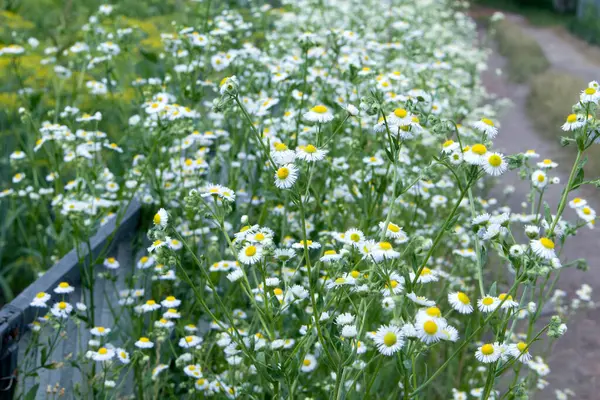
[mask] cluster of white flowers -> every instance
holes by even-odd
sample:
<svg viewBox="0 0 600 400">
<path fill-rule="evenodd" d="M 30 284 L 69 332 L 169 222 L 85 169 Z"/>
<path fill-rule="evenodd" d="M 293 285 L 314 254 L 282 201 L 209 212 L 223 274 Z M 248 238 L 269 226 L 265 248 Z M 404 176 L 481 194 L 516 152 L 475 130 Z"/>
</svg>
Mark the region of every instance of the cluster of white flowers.
<svg viewBox="0 0 600 400">
<path fill-rule="evenodd" d="M 126 267 L 132 275 L 114 307 L 115 326 L 95 326 L 93 308 L 70 300 L 75 287 L 64 281 L 51 293 L 39 293 L 30 304 L 39 312 L 50 311 L 31 326 L 36 331 L 57 330 L 74 321 L 85 326 L 92 338 L 80 362 L 101 365 L 86 374 L 95 393 L 118 391 L 132 368 L 136 395 L 200 396 L 282 398 L 298 393 L 307 398 L 416 397 L 497 398 L 496 376 L 511 375 L 513 383 L 502 391 L 507 395 L 544 387 L 549 368 L 539 354 L 546 353 L 538 340 L 543 333 L 554 339 L 567 332 L 564 322 L 577 308 L 594 306 L 591 287 L 583 286 L 567 308 L 567 293 L 554 291 L 555 278 L 564 268 L 585 266 L 581 260 L 565 260 L 561 255 L 564 242 L 584 227 L 594 228 L 596 213 L 586 201 L 571 192 L 584 182 L 581 162 L 585 150 L 600 139 L 600 125 L 594 117 L 600 96 L 597 82 L 590 82 L 563 127 L 580 151 L 556 211 L 542 205 L 548 184 L 560 185 L 554 160 L 537 161 L 534 149 L 507 156 L 495 150 L 494 138 L 502 134 L 493 102 L 482 87 L 479 74 L 485 67 L 485 51 L 476 47 L 477 28 L 461 6 L 443 1 L 287 1 L 277 10 L 267 5 L 243 10 L 189 6 L 189 13 L 215 12 L 203 26 L 172 25 L 172 31 L 160 33 L 163 47 L 153 76 L 135 77 L 128 82 L 99 74 L 80 87 L 95 99 L 108 99 L 136 92 L 120 141 L 99 130 L 111 116 L 104 112 L 82 113 L 79 101 L 63 108 L 54 121 L 38 124 L 28 110 L 22 113 L 35 128 L 36 145 L 12 152 L 13 185 L 0 195 L 9 199 L 47 199 L 57 219 L 56 226 L 74 232 L 77 244 L 86 243 L 84 235 L 124 209 L 135 196 L 153 216 L 144 221 L 149 237 L 133 267 L 113 254 L 103 254 L 83 274 L 88 290 L 97 278 L 115 282 Z M 65 53 L 91 74 L 127 60 L 134 31 L 108 25 L 119 7 L 103 6 L 82 29 L 96 39 L 73 44 Z M 486 186 L 511 169 L 530 182 L 529 211 L 511 209 L 487 194 Z M 0 55 L 16 57 L 26 49 L 15 44 L 0 50 Z M 45 156 L 48 164 L 46 179 L 31 165 Z M 542 310 L 549 299 L 559 314 L 548 321 Z M 490 254 L 502 261 L 491 269 Z M 452 370 L 453 379 L 438 379 Z M 525 374 L 523 364 L 536 374 Z"/>
</svg>

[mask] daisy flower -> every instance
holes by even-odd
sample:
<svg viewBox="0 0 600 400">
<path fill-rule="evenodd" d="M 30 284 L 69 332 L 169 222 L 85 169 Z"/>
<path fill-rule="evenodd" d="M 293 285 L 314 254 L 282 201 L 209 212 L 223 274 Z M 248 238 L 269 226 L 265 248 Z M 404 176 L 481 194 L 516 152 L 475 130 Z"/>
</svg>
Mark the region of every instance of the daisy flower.
<svg viewBox="0 0 600 400">
<path fill-rule="evenodd" d="M 325 105 L 318 105 L 313 107 L 303 116 L 307 121 L 321 123 L 326 123 L 332 121 L 334 118 L 333 114 L 329 110 Z"/>
<path fill-rule="evenodd" d="M 520 304 L 513 300 L 513 298 L 510 294 L 504 293 L 498 294 L 498 298 L 500 302 L 504 301 L 501 306 L 502 309 L 506 309 L 515 308 L 519 306 L 519 305 Z"/>
<path fill-rule="evenodd" d="M 318 364 L 315 356 L 311 354 L 306 354 L 302 362 L 301 369 L 301 371 L 307 373 L 311 372 L 315 369 L 317 368 Z"/>
<path fill-rule="evenodd" d="M 547 176 L 545 172 L 541 170 L 537 170 L 535 171 L 534 171 L 531 178 L 533 186 L 539 188 L 543 188 L 547 185 L 548 181 Z"/>
<path fill-rule="evenodd" d="M 542 169 L 552 169 L 557 167 L 558 165 L 558 163 L 554 162 L 550 159 L 545 159 L 542 161 L 537 163 L 537 166 Z"/>
<path fill-rule="evenodd" d="M 308 162 L 312 162 L 319 161 L 323 160 L 328 152 L 327 150 L 318 149 L 317 147 L 311 144 L 304 146 L 299 146 L 296 151 L 296 154 L 298 158 Z"/>
<path fill-rule="evenodd" d="M 438 281 L 438 277 L 436 271 L 432 270 L 428 267 L 424 267 L 421 271 L 419 276 L 417 280 L 417 283 L 426 283 Z M 416 276 L 416 275 L 413 271 L 408 275 L 413 282 Z"/>
<path fill-rule="evenodd" d="M 478 348 L 475 355 L 477 359 L 481 362 L 486 363 L 492 363 L 497 361 L 501 357 L 502 353 L 501 345 L 497 342 L 492 344 L 490 343 L 484 344 Z"/>
<path fill-rule="evenodd" d="M 557 257 L 554 250 L 555 246 L 554 242 L 550 239 L 546 237 L 542 237 L 539 239 L 535 239 L 530 242 L 530 247 L 533 252 L 538 256 L 544 259 L 551 259 Z"/>
<path fill-rule="evenodd" d="M 600 93 L 594 88 L 593 87 L 589 87 L 587 88 L 581 92 L 580 97 L 580 101 L 583 103 L 596 103 L 600 97 Z"/>
<path fill-rule="evenodd" d="M 320 243 L 316 242 L 311 241 L 313 240 L 307 240 L 306 242 L 306 246 L 310 249 L 317 249 L 321 248 L 321 247 Z M 298 242 L 293 244 L 292 247 L 296 249 L 304 249 L 305 243 L 304 239 Z"/>
<path fill-rule="evenodd" d="M 415 325 L 416 332 L 419 339 L 426 344 L 434 343 L 444 338 L 443 329 L 446 327 L 445 320 L 437 318 L 420 318 Z"/>
<path fill-rule="evenodd" d="M 189 335 L 180 339 L 178 343 L 180 347 L 185 348 L 194 348 L 200 344 L 202 343 L 202 338 L 199 337 L 194 335 Z"/>
<path fill-rule="evenodd" d="M 385 234 L 386 237 L 394 239 L 398 242 L 403 243 L 408 241 L 408 237 L 401 227 L 395 224 L 390 222 L 387 227 Z M 379 222 L 379 228 L 383 230 L 386 222 Z"/>
<path fill-rule="evenodd" d="M 262 247 L 250 244 L 246 244 L 240 251 L 238 254 L 238 258 L 241 263 L 248 265 L 257 264 L 255 263 L 259 262 L 263 255 L 263 251 Z"/>
<path fill-rule="evenodd" d="M 577 129 L 585 125 L 585 121 L 582 120 L 584 119 L 577 118 L 579 117 L 575 114 L 571 114 L 567 116 L 565 123 L 561 127 L 563 131 L 572 131 Z"/>
<path fill-rule="evenodd" d="M 296 181 L 298 177 L 298 169 L 292 164 L 287 164 L 279 168 L 278 168 L 274 175 L 275 181 L 275 185 L 280 189 L 288 189 L 292 187 Z"/>
<path fill-rule="evenodd" d="M 141 307 L 141 310 L 146 313 L 147 312 L 151 312 L 159 309 L 162 307 L 158 304 L 157 304 L 155 300 L 149 299 L 151 300 L 147 300 Z"/>
<path fill-rule="evenodd" d="M 98 351 L 93 354 L 92 357 L 95 361 L 107 361 L 112 359 L 115 355 L 115 351 L 112 349 L 104 347 L 100 347 Z"/>
<path fill-rule="evenodd" d="M 385 288 L 380 291 L 385 296 L 390 296 L 400 294 L 404 289 L 405 279 L 396 272 L 392 272 L 389 277 L 389 283 L 387 280 L 385 283 Z"/>
<path fill-rule="evenodd" d="M 358 332 L 357 327 L 354 325 L 349 324 L 351 325 L 345 325 L 342 327 L 341 336 L 345 338 L 353 338 L 357 336 Z"/>
<path fill-rule="evenodd" d="M 418 296 L 414 293 L 412 292 L 406 294 L 407 298 L 408 298 L 415 303 L 424 306 L 430 307 L 435 305 L 435 301 L 427 299 L 425 296 Z"/>
<path fill-rule="evenodd" d="M 498 176 L 504 173 L 508 169 L 508 164 L 501 153 L 489 153 L 485 157 L 483 161 L 481 162 L 481 166 L 487 174 L 494 176 Z"/>
<path fill-rule="evenodd" d="M 279 142 L 275 142 L 273 145 L 273 149 L 271 152 L 271 157 L 275 163 L 279 165 L 283 165 L 291 163 L 295 160 L 296 156 L 296 152 L 288 148 L 288 146 L 283 143 Z"/>
<path fill-rule="evenodd" d="M 470 147 L 463 151 L 463 155 L 465 162 L 466 162 L 472 165 L 480 165 L 486 158 L 488 151 L 485 145 L 481 144 L 476 144 Z"/>
<path fill-rule="evenodd" d="M 336 320 L 336 324 L 340 325 L 340 326 L 352 324 L 354 322 L 355 316 L 350 313 L 344 313 L 337 316 Z"/>
<path fill-rule="evenodd" d="M 151 374 L 152 380 L 156 380 L 159 375 L 165 370 L 169 368 L 168 365 L 164 364 L 159 364 L 159 365 L 155 367 L 152 371 L 152 376 Z"/>
<path fill-rule="evenodd" d="M 490 296 L 488 295 L 478 300 L 478 309 L 482 312 L 488 313 L 494 311 L 498 306 L 500 302 L 500 300 L 496 297 Z"/>
<path fill-rule="evenodd" d="M 508 350 L 509 354 L 518 360 L 525 364 L 526 364 L 530 361 L 532 357 L 529 351 L 527 343 L 523 342 L 518 343 L 509 345 Z"/>
<path fill-rule="evenodd" d="M 103 337 L 107 335 L 111 332 L 111 329 L 110 328 L 106 328 L 99 326 L 91 329 L 90 332 L 93 336 Z"/>
<path fill-rule="evenodd" d="M 357 229 L 353 228 L 351 228 L 344 233 L 344 237 L 347 242 L 348 243 L 353 246 L 358 246 L 365 240 L 365 236 L 363 232 Z"/>
<path fill-rule="evenodd" d="M 196 364 L 191 364 L 184 367 L 184 372 L 187 376 L 195 378 L 200 378 L 203 376 L 202 371 L 200 365 Z"/>
<path fill-rule="evenodd" d="M 458 149 L 459 149 L 459 143 L 452 141 L 454 140 L 448 139 L 450 140 L 446 140 L 442 145 L 442 152 L 448 154 L 449 154 L 453 152 Z"/>
<path fill-rule="evenodd" d="M 75 289 L 75 288 L 71 286 L 66 282 L 60 282 L 58 286 L 54 289 L 54 292 L 58 294 L 65 294 L 72 293 Z"/>
<path fill-rule="evenodd" d="M 473 312 L 473 307 L 469 298 L 465 293 L 461 292 L 453 292 L 448 294 L 448 301 L 453 309 L 457 311 L 462 314 L 469 314 Z"/>
<path fill-rule="evenodd" d="M 337 253 L 336 250 L 328 250 L 323 253 L 323 255 L 320 259 L 320 261 L 325 263 L 334 262 L 340 260 L 342 257 L 342 255 Z"/>
<path fill-rule="evenodd" d="M 441 338 L 444 340 L 455 342 L 459 339 L 459 335 L 458 331 L 455 327 L 448 325 L 446 325 L 442 330 L 443 337 Z"/>
<path fill-rule="evenodd" d="M 493 121 L 487 118 L 482 118 L 481 120 L 476 122 L 472 124 L 473 127 L 486 135 L 488 139 L 493 139 L 497 136 L 498 130 L 495 126 Z"/>
<path fill-rule="evenodd" d="M 169 296 L 164 299 L 166 300 L 161 301 L 161 305 L 166 308 L 174 308 L 178 307 L 181 303 L 181 300 L 176 299 L 174 296 Z"/>
<path fill-rule="evenodd" d="M 399 257 L 400 253 L 394 250 L 392 244 L 388 242 L 379 242 L 373 247 L 371 252 L 371 256 L 375 262 L 379 262 L 383 261 L 387 259 L 394 259 Z"/>
<path fill-rule="evenodd" d="M 113 257 L 108 257 L 110 258 L 106 258 L 103 263 L 103 266 L 108 269 L 117 269 L 120 267 L 120 263 Z"/>
<path fill-rule="evenodd" d="M 116 351 L 117 358 L 118 358 L 120 362 L 124 364 L 128 364 L 130 361 L 130 357 L 128 352 L 121 348 L 117 348 Z"/>
<path fill-rule="evenodd" d="M 30 304 L 33 307 L 47 308 L 47 301 L 50 300 L 51 296 L 50 294 L 43 292 L 38 292 Z"/>
<path fill-rule="evenodd" d="M 387 120 L 389 124 L 399 126 L 407 126 L 411 124 L 412 116 L 408 111 L 402 108 L 396 108 L 392 113 L 387 116 Z"/>
<path fill-rule="evenodd" d="M 594 221 L 596 217 L 596 212 L 590 207 L 586 205 L 587 206 L 580 207 L 576 209 L 576 211 L 579 217 L 587 222 Z"/>
<path fill-rule="evenodd" d="M 402 332 L 400 328 L 394 325 L 384 325 L 379 328 L 375 334 L 373 339 L 380 353 L 386 356 L 390 356 L 392 355 L 401 349 L 404 343 L 404 338 Z"/>
<path fill-rule="evenodd" d="M 154 225 L 163 229 L 165 228 L 168 222 L 168 215 L 165 209 L 164 208 L 160 208 L 158 212 L 154 215 L 153 220 Z"/>
<path fill-rule="evenodd" d="M 63 319 L 68 318 L 69 314 L 72 312 L 73 308 L 71 305 L 65 302 L 60 302 L 54 304 L 50 311 L 57 318 L 61 318 Z"/>
<path fill-rule="evenodd" d="M 584 199 L 577 197 L 575 198 L 569 202 L 569 206 L 573 209 L 577 209 L 585 206 L 586 204 L 587 206 L 587 201 Z"/>
<path fill-rule="evenodd" d="M 151 246 L 147 249 L 149 253 L 154 251 L 155 250 L 168 245 L 169 240 L 170 242 L 170 237 L 166 237 L 165 239 L 167 239 L 165 241 L 158 239 L 153 242 Z"/>
<path fill-rule="evenodd" d="M 146 337 L 140 337 L 138 341 L 135 342 L 135 346 L 142 349 L 147 349 L 152 348 L 154 347 L 154 343 L 150 341 L 150 339 Z"/>
</svg>

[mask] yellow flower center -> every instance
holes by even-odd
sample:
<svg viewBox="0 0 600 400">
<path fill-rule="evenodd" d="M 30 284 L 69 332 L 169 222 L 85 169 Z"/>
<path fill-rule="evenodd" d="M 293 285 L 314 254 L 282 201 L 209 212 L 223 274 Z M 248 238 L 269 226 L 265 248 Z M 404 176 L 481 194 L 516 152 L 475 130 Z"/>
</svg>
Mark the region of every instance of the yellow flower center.
<svg viewBox="0 0 600 400">
<path fill-rule="evenodd" d="M 61 282 L 59 285 L 59 287 L 64 289 L 69 287 L 69 284 L 66 282 Z"/>
<path fill-rule="evenodd" d="M 310 366 L 311 364 L 311 360 L 306 358 L 303 361 L 303 365 L 306 366 Z"/>
<path fill-rule="evenodd" d="M 328 250 L 324 252 L 324 255 L 335 255 L 337 254 L 335 250 Z"/>
<path fill-rule="evenodd" d="M 537 181 L 540 182 L 540 183 L 545 181 L 545 176 L 543 174 L 539 174 L 537 178 Z"/>
<path fill-rule="evenodd" d="M 153 218 L 154 225 L 155 223 L 156 225 L 160 224 L 161 220 L 161 215 L 160 217 L 159 213 L 156 213 Z"/>
<path fill-rule="evenodd" d="M 103 347 L 98 350 L 98 354 L 102 355 L 106 355 L 108 352 L 108 350 L 104 347 Z"/>
<path fill-rule="evenodd" d="M 444 142 L 443 145 L 444 148 L 451 146 L 451 145 L 455 143 L 454 142 L 453 140 L 448 140 Z"/>
<path fill-rule="evenodd" d="M 407 116 L 407 112 L 406 110 L 401 108 L 398 108 L 394 110 L 394 115 L 399 118 L 403 118 Z"/>
<path fill-rule="evenodd" d="M 487 125 L 493 127 L 494 127 L 494 125 L 493 121 L 487 118 L 483 118 L 481 121 Z"/>
<path fill-rule="evenodd" d="M 283 290 L 280 288 L 275 288 L 273 291 L 276 296 L 279 296 L 283 294 Z"/>
<path fill-rule="evenodd" d="M 422 276 L 426 275 L 430 275 L 431 274 L 431 270 L 427 267 L 424 267 L 421 272 L 420 275 Z"/>
<path fill-rule="evenodd" d="M 481 348 L 481 353 L 484 355 L 490 355 L 494 353 L 494 348 L 492 344 L 484 344 Z"/>
<path fill-rule="evenodd" d="M 46 295 L 46 293 L 42 292 L 38 292 L 40 293 L 37 293 L 36 297 L 40 299 L 45 297 Z"/>
<path fill-rule="evenodd" d="M 282 143 L 276 143 L 274 146 L 277 152 L 278 151 L 284 151 L 288 149 L 287 145 L 286 145 Z"/>
<path fill-rule="evenodd" d="M 350 235 L 350 239 L 354 242 L 359 242 L 360 240 L 360 235 L 358 233 L 354 233 Z"/>
<path fill-rule="evenodd" d="M 548 165 L 549 165 L 553 162 L 552 161 L 551 159 L 544 159 L 543 162 L 543 164 Z"/>
<path fill-rule="evenodd" d="M 392 223 L 391 222 L 388 226 L 388 229 L 393 232 L 396 233 L 400 231 L 400 228 L 396 225 Z"/>
<path fill-rule="evenodd" d="M 487 149 L 485 145 L 481 144 L 476 144 L 472 147 L 471 151 L 476 154 L 481 155 L 485 154 L 487 151 Z"/>
<path fill-rule="evenodd" d="M 441 315 L 441 311 L 438 307 L 432 306 L 434 307 L 429 307 L 426 311 L 427 315 L 431 316 L 432 317 L 440 317 Z"/>
<path fill-rule="evenodd" d="M 594 95 L 596 93 L 596 89 L 592 88 L 589 88 L 585 89 L 585 94 L 590 95 Z"/>
<path fill-rule="evenodd" d="M 499 155 L 493 154 L 488 159 L 489 164 L 494 167 L 499 167 L 502 163 L 502 159 Z"/>
<path fill-rule="evenodd" d="M 342 277 L 338 278 L 335 281 L 336 284 L 344 284 L 346 281 L 346 279 Z"/>
<path fill-rule="evenodd" d="M 149 259 L 149 257 L 145 256 L 143 256 L 140 260 L 141 263 L 146 263 Z"/>
<path fill-rule="evenodd" d="M 438 331 L 438 327 L 436 323 L 434 321 L 428 320 L 423 324 L 423 328 L 424 332 L 430 335 L 434 335 Z"/>
<path fill-rule="evenodd" d="M 121 352 L 120 353 L 120 357 L 125 359 L 127 358 L 127 354 L 123 351 Z"/>
<path fill-rule="evenodd" d="M 457 297 L 460 302 L 466 305 L 470 304 L 470 300 L 468 296 L 464 293 L 462 292 L 458 292 Z"/>
<path fill-rule="evenodd" d="M 393 279 L 390 283 L 392 288 L 396 288 L 398 285 L 398 281 L 394 280 Z"/>
<path fill-rule="evenodd" d="M 60 302 L 58 306 L 59 309 L 64 310 L 67 308 L 67 303 L 65 302 Z"/>
<path fill-rule="evenodd" d="M 254 246 L 250 246 L 246 248 L 245 253 L 246 256 L 251 257 L 255 255 L 257 251 L 256 247 Z"/>
<path fill-rule="evenodd" d="M 379 246 L 382 250 L 391 250 L 392 248 L 392 247 L 391 243 L 387 242 L 381 242 L 380 241 Z"/>
<path fill-rule="evenodd" d="M 138 340 L 141 342 L 146 343 L 150 342 L 149 338 L 145 337 L 142 337 Z"/>
<path fill-rule="evenodd" d="M 356 279 L 357 278 L 360 276 L 360 272 L 356 270 L 353 270 L 350 274 L 352 277 Z"/>
<path fill-rule="evenodd" d="M 282 167 L 277 170 L 277 175 L 278 179 L 284 180 L 285 179 L 289 176 L 289 169 L 285 167 Z"/>
<path fill-rule="evenodd" d="M 553 241 L 545 237 L 540 238 L 540 242 L 544 248 L 552 250 L 553 248 L 554 250 L 555 245 Z"/>
<path fill-rule="evenodd" d="M 494 303 L 494 299 L 490 297 L 485 297 L 482 301 L 483 304 L 487 306 L 489 306 L 493 304 Z"/>
<path fill-rule="evenodd" d="M 311 153 L 311 154 L 316 152 L 317 150 L 317 149 L 314 145 L 310 144 L 304 148 L 304 151 L 307 153 Z"/>
<path fill-rule="evenodd" d="M 114 257 L 111 257 L 107 259 L 108 262 L 112 264 L 112 263 L 116 263 L 114 262 L 116 261 Z"/>
<path fill-rule="evenodd" d="M 326 106 L 322 105 L 318 105 L 314 107 L 310 110 L 313 112 L 321 114 L 325 113 L 329 110 L 328 109 Z"/>
<path fill-rule="evenodd" d="M 386 346 L 390 347 L 396 344 L 397 342 L 397 336 L 395 333 L 391 332 L 387 332 L 384 336 L 383 341 Z"/>
<path fill-rule="evenodd" d="M 588 207 L 584 207 L 582 210 L 585 215 L 590 215 L 591 213 L 591 209 Z"/>
<path fill-rule="evenodd" d="M 153 242 L 153 244 L 155 247 L 161 245 L 162 243 L 162 241 L 161 240 L 157 240 Z"/>
<path fill-rule="evenodd" d="M 517 348 L 520 352 L 524 352 L 527 348 L 527 344 L 523 342 L 519 342 L 516 346 Z"/>
<path fill-rule="evenodd" d="M 194 338 L 191 336 L 186 336 L 185 339 L 186 342 L 188 343 L 192 342 Z"/>
<path fill-rule="evenodd" d="M 572 114 L 568 115 L 568 116 L 566 120 L 568 123 L 572 123 L 576 122 L 577 118 L 577 115 L 575 114 Z"/>
<path fill-rule="evenodd" d="M 167 299 L 165 300 L 170 301 L 174 301 L 177 299 L 173 296 L 169 296 L 165 298 Z"/>
<path fill-rule="evenodd" d="M 146 303 L 146 304 L 151 306 L 156 304 L 157 303 L 153 300 L 148 300 Z"/>
<path fill-rule="evenodd" d="M 105 332 L 105 328 L 103 327 L 97 327 L 97 331 L 101 333 Z"/>
<path fill-rule="evenodd" d="M 498 298 L 502 301 L 504 301 L 506 299 L 507 301 L 511 301 L 513 300 L 512 296 L 505 293 L 503 293 L 498 296 Z"/>
</svg>

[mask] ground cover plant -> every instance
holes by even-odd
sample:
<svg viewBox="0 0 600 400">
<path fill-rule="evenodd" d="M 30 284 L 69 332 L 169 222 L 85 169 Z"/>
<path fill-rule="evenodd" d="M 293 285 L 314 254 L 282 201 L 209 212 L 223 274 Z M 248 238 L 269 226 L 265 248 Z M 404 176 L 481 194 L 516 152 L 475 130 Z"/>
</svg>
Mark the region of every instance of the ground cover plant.
<svg viewBox="0 0 600 400">
<path fill-rule="evenodd" d="M 73 302 L 73 283 L 63 281 L 50 293 L 39 293 L 31 301 L 39 316 L 19 371 L 20 385 L 37 380 L 41 370 L 76 366 L 84 378 L 68 394 L 78 398 L 255 398 L 524 399 L 547 386 L 547 351 L 567 330 L 567 321 L 578 308 L 594 306 L 589 285 L 569 294 L 554 289 L 563 270 L 586 267 L 585 261 L 562 258 L 563 244 L 577 234 L 594 234 L 595 211 L 572 191 L 583 185 L 599 185 L 583 173 L 587 152 L 600 137 L 596 115 L 600 87 L 595 81 L 580 89 L 579 99 L 563 122 L 563 144 L 578 151 L 566 183 L 554 176 L 558 164 L 529 148 L 515 155 L 495 152 L 494 138 L 502 133 L 495 107 L 479 81 L 487 58 L 464 4 L 442 1 L 284 1 L 277 7 L 262 3 L 243 8 L 194 2 L 159 33 L 161 51 L 147 57 L 146 69 L 128 62 L 148 37 L 139 25 L 124 26 L 120 6 L 101 5 L 81 28 L 81 39 L 65 48 L 42 45 L 23 35 L 0 49 L 1 58 L 20 86 L 15 99 L 21 121 L 10 156 L 11 178 L 0 199 L 9 208 L 9 236 L 45 263 L 56 260 L 74 246 L 87 245 L 94 230 L 111 219 L 119 220 L 134 197 L 145 205 L 147 236 L 134 265 L 120 265 L 114 254 L 105 253 L 82 268 L 83 301 Z M 91 292 L 97 279 L 113 283 L 121 269 L 128 268 L 127 290 L 120 291 L 112 326 L 98 326 Z M 512 170 L 530 183 L 528 203 L 515 211 L 489 196 L 486 188 L 500 184 Z M 93 338 L 76 354 L 49 357 L 74 323 L 89 331 Z M 34 71 L 26 78 L 21 74 L 27 57 L 39 57 L 52 76 L 42 96 L 26 84 L 26 79 L 47 79 Z M 543 199 L 551 186 L 562 187 L 561 203 L 553 210 Z M 62 395 L 61 388 L 48 388 L 53 396 Z M 109 136 L 103 129 L 117 126 Z M 565 387 L 563 398 L 573 394 Z"/>
</svg>

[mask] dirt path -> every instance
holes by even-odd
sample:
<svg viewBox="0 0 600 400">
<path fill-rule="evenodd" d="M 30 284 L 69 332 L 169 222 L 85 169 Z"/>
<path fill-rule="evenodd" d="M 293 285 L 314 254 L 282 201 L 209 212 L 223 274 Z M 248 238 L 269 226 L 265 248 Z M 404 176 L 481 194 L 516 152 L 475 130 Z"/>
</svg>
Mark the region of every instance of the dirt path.
<svg viewBox="0 0 600 400">
<path fill-rule="evenodd" d="M 555 399 L 554 390 L 568 388 L 575 391 L 577 399 L 600 399 L 600 308 L 592 310 L 582 311 L 568 323 L 568 333 L 556 343 L 555 351 L 548 360 L 552 372 L 545 378 L 551 383 L 536 399 Z M 496 149 L 507 154 L 511 154 L 529 149 L 535 149 L 542 159 L 547 158 L 562 160 L 560 153 L 564 151 L 557 142 L 549 141 L 536 132 L 526 113 L 526 101 L 529 88 L 525 85 L 510 83 L 504 75 L 498 76 L 495 72 L 497 68 L 503 69 L 506 60 L 495 51 L 489 58 L 489 69 L 483 75 L 484 83 L 489 92 L 512 100 L 514 105 L 500 120 L 501 125 L 499 134 L 495 141 Z M 558 287 L 566 291 L 571 296 L 585 282 L 594 288 L 593 298 L 597 301 L 600 297 L 600 236 L 598 230 L 589 230 L 585 228 L 574 237 L 569 239 L 561 256 L 563 263 L 579 258 L 588 259 L 590 271 L 584 272 L 571 268 L 562 271 Z M 600 78 L 600 68 L 593 64 L 567 42 L 551 30 L 524 26 L 527 32 L 539 42 L 554 68 L 564 70 L 580 76 L 588 81 Z M 529 183 L 521 181 L 513 170 L 501 182 L 517 187 L 515 193 L 507 202 L 514 212 L 522 211 L 521 202 L 525 201 L 529 188 Z M 550 187 L 544 197 L 555 211 L 561 197 L 560 188 Z M 574 192 L 569 198 L 579 195 L 586 198 L 593 208 L 600 212 L 600 193 L 596 190 L 596 196 L 591 198 L 587 189 L 584 194 Z M 560 177 L 562 183 L 566 182 L 571 165 L 561 165 L 555 175 Z M 567 219 L 574 220 L 576 215 L 568 207 L 564 214 Z M 502 199 L 501 186 L 495 196 Z M 536 350 L 534 345 L 532 353 Z"/>
</svg>

